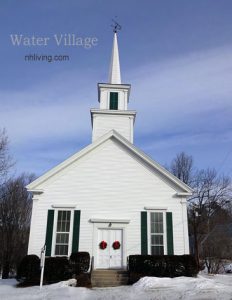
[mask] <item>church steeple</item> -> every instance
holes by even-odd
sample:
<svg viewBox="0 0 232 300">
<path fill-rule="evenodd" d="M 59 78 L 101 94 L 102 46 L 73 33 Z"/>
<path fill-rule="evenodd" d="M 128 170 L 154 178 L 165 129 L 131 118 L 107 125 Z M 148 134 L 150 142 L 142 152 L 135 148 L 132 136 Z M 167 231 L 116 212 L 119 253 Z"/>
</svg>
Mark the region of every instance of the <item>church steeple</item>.
<svg viewBox="0 0 232 300">
<path fill-rule="evenodd" d="M 115 31 L 114 34 L 113 46 L 112 51 L 110 67 L 109 72 L 109 83 L 112 84 L 121 84 L 121 77 L 120 66 L 119 55 L 118 46 L 117 35 L 117 31 Z"/>
<path fill-rule="evenodd" d="M 91 109 L 92 129 L 93 127 L 92 136 L 92 141 L 94 141 L 111 130 L 114 130 L 133 143 L 133 138 L 134 124 L 136 113 L 136 111 L 128 110 L 128 106 L 131 84 L 121 84 L 121 78 L 119 56 L 118 44 L 117 39 L 117 32 L 120 28 L 119 24 L 115 23 L 114 28 L 114 35 L 112 53 L 110 66 L 109 73 L 109 83 L 98 83 L 98 100 L 100 104 L 100 109 Z"/>
</svg>

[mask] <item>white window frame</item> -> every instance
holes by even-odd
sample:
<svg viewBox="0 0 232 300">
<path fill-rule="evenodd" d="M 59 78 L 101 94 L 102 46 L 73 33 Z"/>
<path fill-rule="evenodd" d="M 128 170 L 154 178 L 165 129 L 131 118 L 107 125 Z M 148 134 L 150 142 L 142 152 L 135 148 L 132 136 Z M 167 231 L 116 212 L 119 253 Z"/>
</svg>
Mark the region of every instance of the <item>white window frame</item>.
<svg viewBox="0 0 232 300">
<path fill-rule="evenodd" d="M 54 223 L 53 230 L 52 247 L 52 256 L 65 256 L 69 257 L 70 256 L 72 252 L 72 248 L 73 232 L 73 227 L 74 213 L 74 209 L 72 209 L 63 207 L 58 209 L 58 208 L 54 210 Z M 56 236 L 57 230 L 57 224 L 58 212 L 60 211 L 69 211 L 71 212 L 70 217 L 70 226 L 69 237 L 68 250 L 68 254 L 66 255 L 55 255 Z"/>
<path fill-rule="evenodd" d="M 151 213 L 163 213 L 163 228 L 164 232 L 163 235 L 164 251 L 164 255 L 167 255 L 167 236 L 166 219 L 166 210 L 149 210 L 147 214 L 147 224 L 148 242 L 148 254 L 152 255 L 151 254 Z"/>
</svg>

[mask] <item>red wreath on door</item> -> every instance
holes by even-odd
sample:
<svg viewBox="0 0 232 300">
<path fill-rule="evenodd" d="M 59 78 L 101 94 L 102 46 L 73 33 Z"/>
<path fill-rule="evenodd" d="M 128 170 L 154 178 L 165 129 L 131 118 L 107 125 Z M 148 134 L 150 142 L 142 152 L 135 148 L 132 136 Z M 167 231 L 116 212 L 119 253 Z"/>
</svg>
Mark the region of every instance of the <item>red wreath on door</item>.
<svg viewBox="0 0 232 300">
<path fill-rule="evenodd" d="M 101 241 L 99 245 L 100 249 L 104 250 L 105 249 L 107 248 L 107 241 L 106 243 L 103 239 L 103 241 Z"/>
<path fill-rule="evenodd" d="M 115 250 L 120 249 L 121 244 L 120 243 L 119 241 L 114 241 L 112 245 L 113 249 Z"/>
</svg>

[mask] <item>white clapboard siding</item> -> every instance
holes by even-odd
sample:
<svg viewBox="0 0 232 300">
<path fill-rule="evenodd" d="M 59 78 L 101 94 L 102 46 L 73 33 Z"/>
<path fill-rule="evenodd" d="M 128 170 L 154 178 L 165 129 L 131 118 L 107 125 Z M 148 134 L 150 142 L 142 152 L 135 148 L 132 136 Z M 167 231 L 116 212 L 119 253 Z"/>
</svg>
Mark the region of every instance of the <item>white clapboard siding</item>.
<svg viewBox="0 0 232 300">
<path fill-rule="evenodd" d="M 132 116 L 124 115 L 104 114 L 96 114 L 98 115 L 94 115 L 93 130 L 92 137 L 92 141 L 94 141 L 108 132 L 113 129 L 115 130 L 128 140 L 133 143 L 133 125 L 134 119 Z"/>
<path fill-rule="evenodd" d="M 57 204 L 62 205 L 66 203 L 76 205 L 76 209 L 81 210 L 80 235 L 79 251 L 87 251 L 93 256 L 93 240 L 94 224 L 89 221 L 91 218 L 124 219 L 129 219 L 130 223 L 126 225 L 126 254 L 141 254 L 140 235 L 140 212 L 147 206 L 167 207 L 173 214 L 174 254 L 188 254 L 188 238 L 186 206 L 181 204 L 181 199 L 174 196 L 177 191 L 173 187 L 157 174 L 146 167 L 144 163 L 129 152 L 129 150 L 119 144 L 115 139 L 111 138 L 69 166 L 40 185 L 37 189 L 43 189 L 44 193 L 38 196 L 35 204 L 36 208 L 33 212 L 30 236 L 29 253 L 39 254 L 40 250 L 44 243 L 46 230 L 47 214 L 48 209 L 52 209 L 52 205 Z"/>
</svg>

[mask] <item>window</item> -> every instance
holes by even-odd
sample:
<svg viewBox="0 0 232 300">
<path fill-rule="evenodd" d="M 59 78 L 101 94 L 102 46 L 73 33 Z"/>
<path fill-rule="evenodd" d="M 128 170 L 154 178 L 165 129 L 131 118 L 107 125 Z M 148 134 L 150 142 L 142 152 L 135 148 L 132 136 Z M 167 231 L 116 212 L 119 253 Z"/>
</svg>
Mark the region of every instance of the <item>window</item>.
<svg viewBox="0 0 232 300">
<path fill-rule="evenodd" d="M 118 110 L 118 93 L 116 92 L 110 92 L 110 110 Z"/>
<path fill-rule="evenodd" d="M 57 223 L 55 241 L 55 255 L 68 255 L 70 236 L 70 229 L 71 215 L 71 211 L 66 210 L 61 210 L 57 212 Z"/>
<path fill-rule="evenodd" d="M 150 233 L 151 237 L 150 239 L 151 255 L 163 255 L 164 253 L 164 216 L 163 212 L 151 212 L 150 215 Z"/>
</svg>

